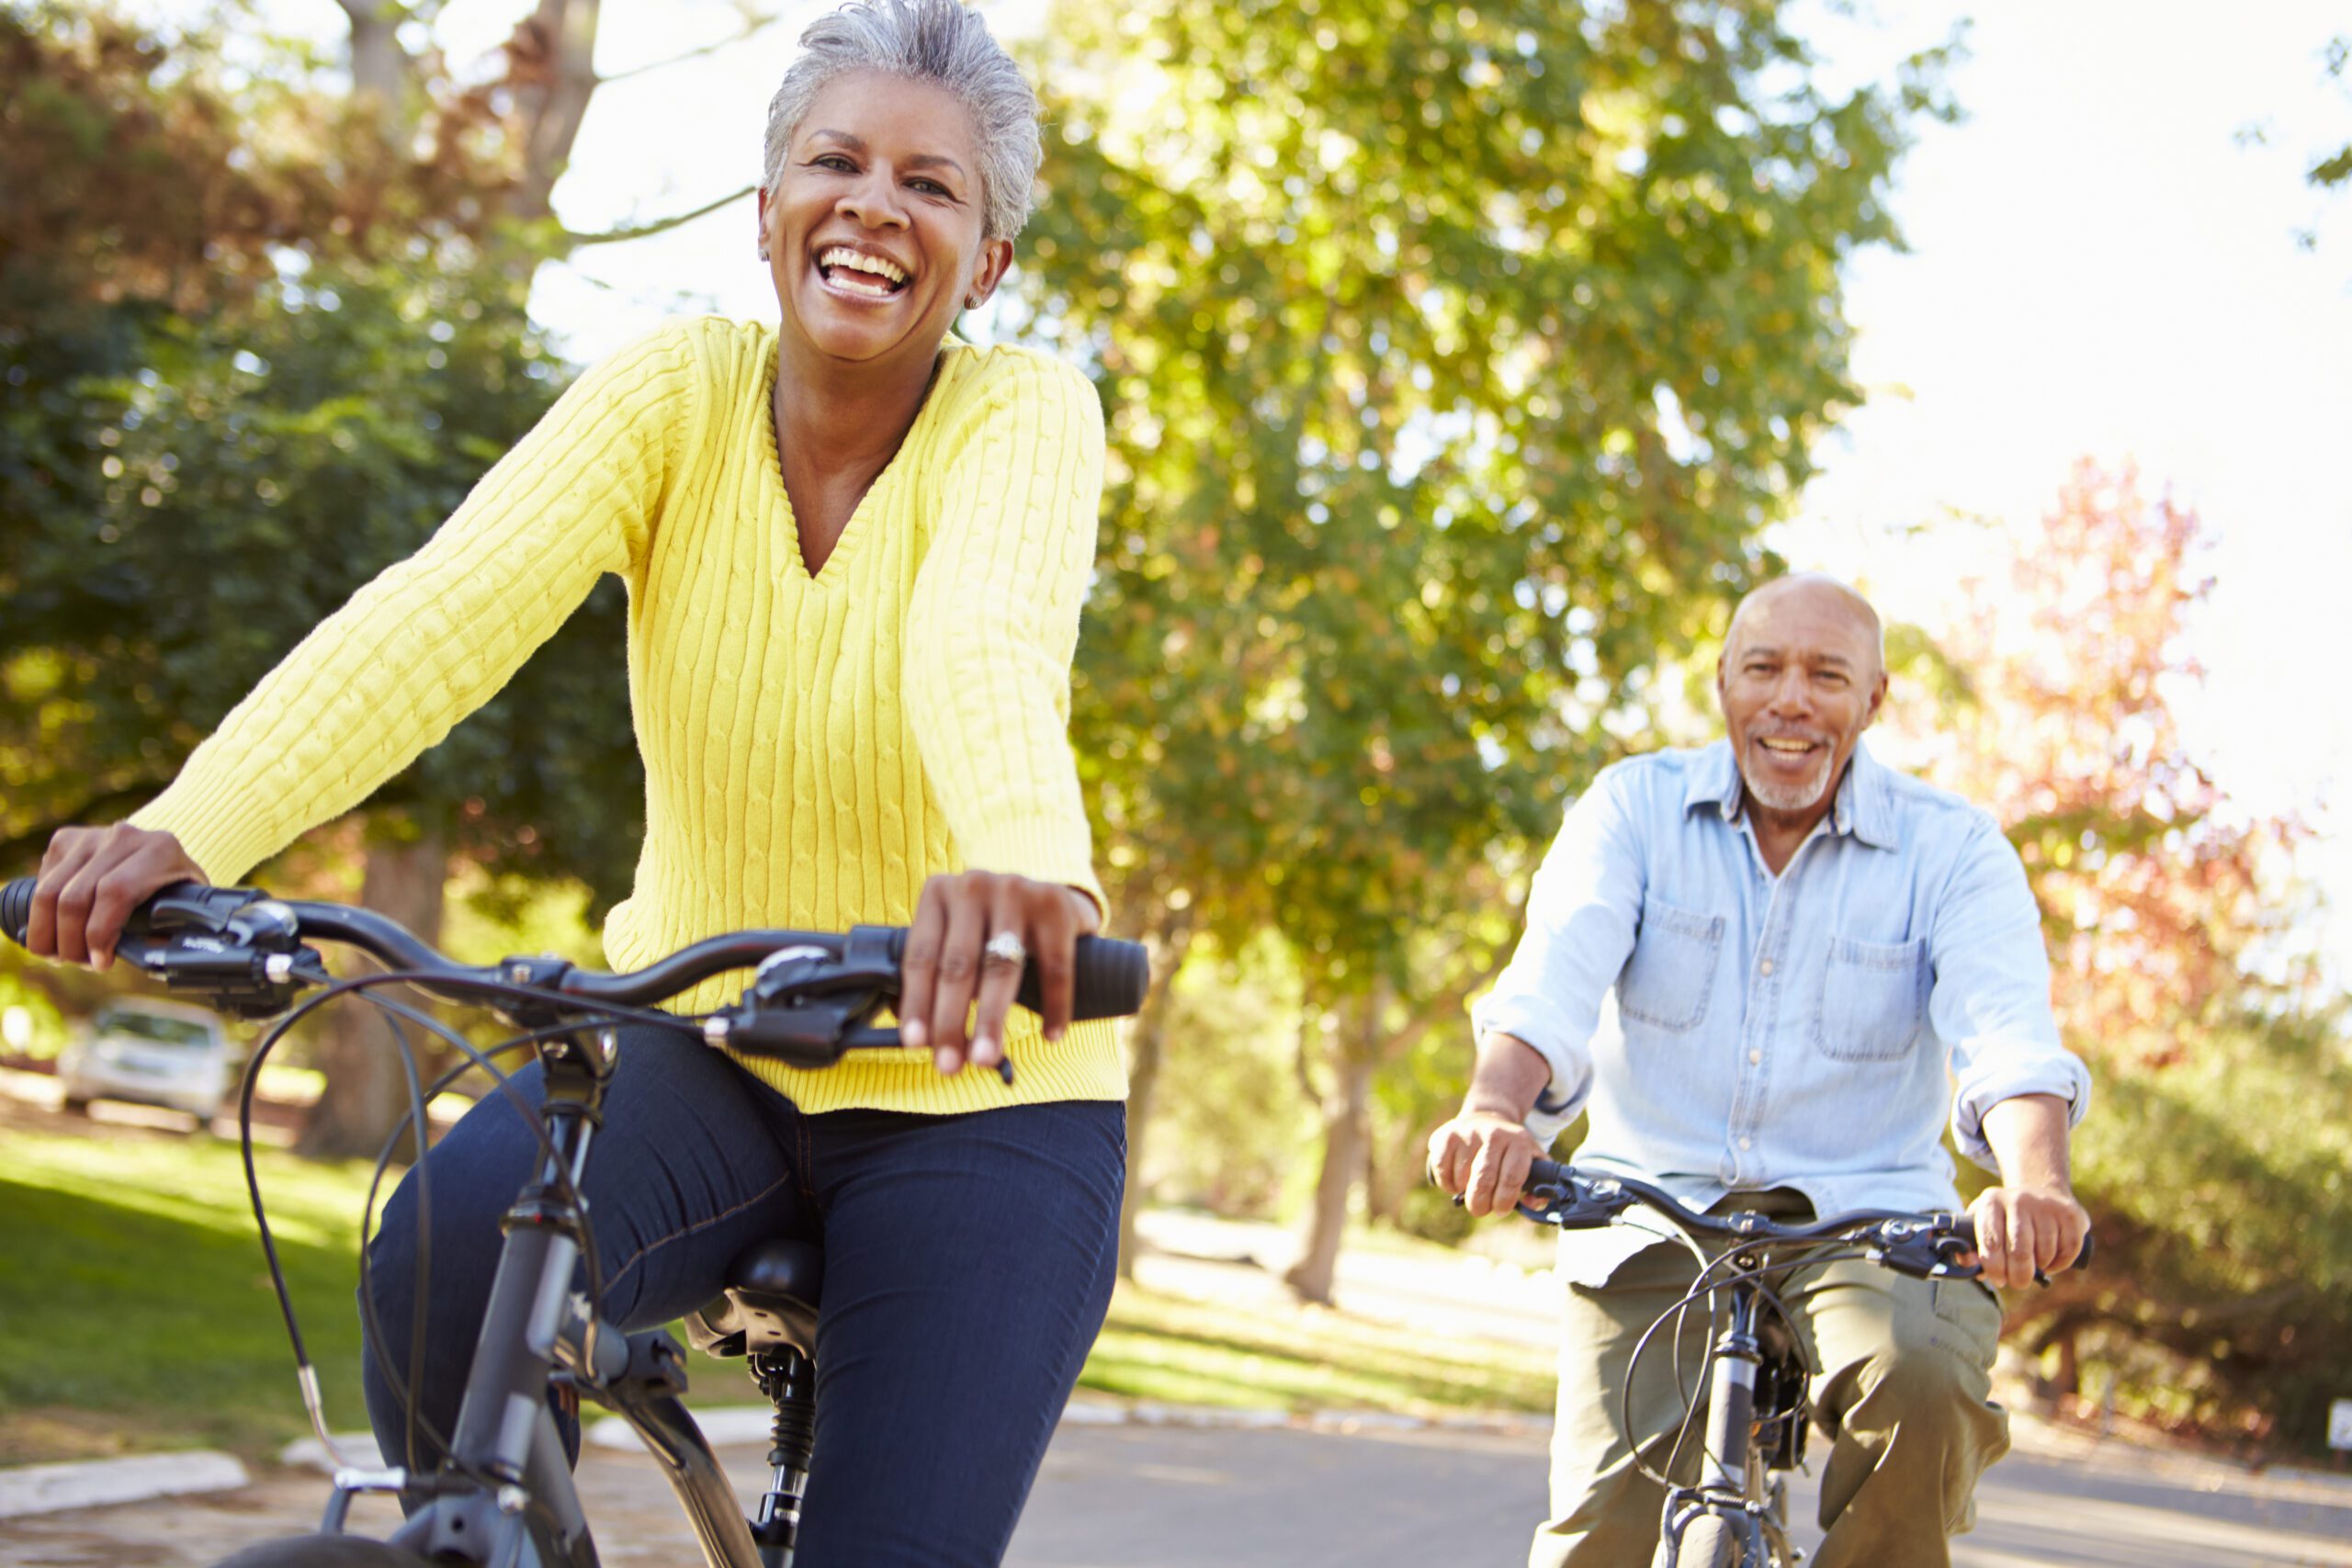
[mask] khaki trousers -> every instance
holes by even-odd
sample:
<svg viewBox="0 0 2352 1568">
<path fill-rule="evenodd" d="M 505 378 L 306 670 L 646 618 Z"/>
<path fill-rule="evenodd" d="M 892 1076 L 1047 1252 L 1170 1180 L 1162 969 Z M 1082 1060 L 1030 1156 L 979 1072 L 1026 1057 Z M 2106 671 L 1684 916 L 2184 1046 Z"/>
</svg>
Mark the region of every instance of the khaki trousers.
<svg viewBox="0 0 2352 1568">
<path fill-rule="evenodd" d="M 1822 1477 L 1819 1517 L 1826 1537 L 1808 1568 L 1949 1568 L 1948 1536 L 1972 1528 L 1976 1478 L 2008 1449 L 2007 1413 L 1988 1397 L 2002 1314 L 1991 1291 L 1973 1280 L 1917 1281 L 1860 1259 L 1796 1271 L 1780 1290 L 1818 1374 L 1811 1388 L 1815 1424 L 1806 1460 Z M 1550 1488 L 1552 1516 L 1534 1535 L 1529 1568 L 1650 1568 L 1659 1540 L 1665 1490 L 1639 1472 L 1621 1426 L 1621 1393 L 1634 1344 L 1657 1316 L 1681 1299 L 1697 1274 L 1691 1254 L 1678 1244 L 1649 1247 L 1619 1266 L 1604 1287 L 1567 1286 Z M 1685 1411 L 1668 1329 L 1654 1335 L 1632 1393 L 1632 1418 L 1652 1468 L 1665 1469 Z M 1682 1374 L 1692 1400 L 1704 1403 L 1707 1314 L 1699 1307 L 1686 1314 L 1680 1339 Z M 1735 1194 L 1717 1212 L 1746 1208 L 1801 1223 L 1811 1212 L 1797 1193 Z M 1705 1431 L 1702 1416 L 1668 1472 L 1681 1483 L 1695 1481 Z"/>
</svg>

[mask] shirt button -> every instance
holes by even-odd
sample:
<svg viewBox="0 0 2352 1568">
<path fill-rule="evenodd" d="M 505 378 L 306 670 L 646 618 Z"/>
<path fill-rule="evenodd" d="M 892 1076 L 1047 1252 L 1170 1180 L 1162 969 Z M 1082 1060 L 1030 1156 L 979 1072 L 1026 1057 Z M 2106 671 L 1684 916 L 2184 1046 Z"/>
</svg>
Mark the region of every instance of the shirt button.
<svg viewBox="0 0 2352 1568">
<path fill-rule="evenodd" d="M 1770 976 L 1774 971 L 1773 962 L 1768 958 L 1760 962 L 1759 968 L 1760 974 L 1765 976 Z"/>
<path fill-rule="evenodd" d="M 1739 1145 L 1742 1150 L 1747 1150 L 1752 1149 L 1753 1142 L 1751 1138 L 1743 1136 L 1739 1141 Z"/>
<path fill-rule="evenodd" d="M 1747 1054 L 1747 1060 L 1752 1065 L 1760 1063 L 1762 1055 L 1759 1049 L 1751 1049 Z"/>
</svg>

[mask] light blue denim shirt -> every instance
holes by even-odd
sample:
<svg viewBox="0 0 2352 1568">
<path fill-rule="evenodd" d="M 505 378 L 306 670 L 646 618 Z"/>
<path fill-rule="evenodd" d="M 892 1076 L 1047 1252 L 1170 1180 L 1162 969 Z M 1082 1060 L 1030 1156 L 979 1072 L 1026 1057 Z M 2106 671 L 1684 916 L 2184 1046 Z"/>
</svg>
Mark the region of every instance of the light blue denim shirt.
<svg viewBox="0 0 2352 1568">
<path fill-rule="evenodd" d="M 1591 1119 L 1575 1164 L 1651 1179 L 1701 1208 L 1734 1190 L 1793 1187 L 1824 1213 L 1863 1207 L 1924 1210 L 1954 1207 L 1953 1166 L 1939 1140 L 1948 1109 L 1959 1148 L 1990 1168 L 1981 1120 L 1997 1100 L 2031 1092 L 2062 1096 L 2078 1121 L 2088 1101 L 2086 1069 L 2059 1041 L 2038 913 L 2018 858 L 1988 814 L 1856 751 L 1827 815 L 1775 878 L 1752 834 L 1729 742 L 1697 750 L 1660 751 L 1607 768 L 1570 810 L 1533 883 L 1523 939 L 1496 988 L 1473 1010 L 1476 1028 L 1515 1035 L 1544 1055 L 1553 1076 L 1529 1126 L 1548 1142 L 1583 1110 Z"/>
</svg>

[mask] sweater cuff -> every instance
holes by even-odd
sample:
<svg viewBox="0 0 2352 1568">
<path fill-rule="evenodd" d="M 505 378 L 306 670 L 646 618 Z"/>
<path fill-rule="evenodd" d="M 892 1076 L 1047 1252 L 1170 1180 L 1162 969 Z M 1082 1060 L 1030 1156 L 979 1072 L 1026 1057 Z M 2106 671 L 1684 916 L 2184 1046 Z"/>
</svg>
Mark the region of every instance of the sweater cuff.
<svg viewBox="0 0 2352 1568">
<path fill-rule="evenodd" d="M 967 869 L 1013 874 L 1071 886 L 1091 897 L 1105 914 L 1108 903 L 1091 863 L 1090 835 L 1082 824 L 1074 827 L 1068 818 L 1056 815 L 1036 814 L 992 820 L 962 847 Z"/>
<path fill-rule="evenodd" d="M 254 841 L 254 812 L 238 810 L 225 799 L 203 800 L 187 783 L 176 783 L 130 817 L 130 825 L 146 830 L 170 832 L 204 873 L 209 885 L 233 886 L 271 852 L 270 845 Z"/>
</svg>

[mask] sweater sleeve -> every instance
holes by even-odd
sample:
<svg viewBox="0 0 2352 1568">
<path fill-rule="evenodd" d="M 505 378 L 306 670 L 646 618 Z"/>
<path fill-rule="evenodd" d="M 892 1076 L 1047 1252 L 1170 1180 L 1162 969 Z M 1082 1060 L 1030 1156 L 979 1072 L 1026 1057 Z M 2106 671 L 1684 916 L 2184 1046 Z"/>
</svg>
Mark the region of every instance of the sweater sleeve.
<svg viewBox="0 0 2352 1568">
<path fill-rule="evenodd" d="M 233 882 L 310 828 L 351 809 L 497 692 L 571 613 L 604 572 L 628 573 L 641 556 L 693 409 L 691 329 L 670 325 L 581 376 L 524 439 L 487 474 L 418 553 L 383 571 L 298 645 L 194 751 L 172 785 L 131 818 L 137 826 L 171 831 L 215 883 Z"/>
<path fill-rule="evenodd" d="M 944 441 L 938 476 L 941 513 L 913 591 L 905 661 L 907 694 L 922 763 L 967 866 L 1069 885 L 1104 902 L 1091 863 L 1091 833 L 1068 733 L 1070 672 L 1083 601 L 1091 584 L 1104 463 L 1102 415 L 1095 391 L 1075 368 L 1040 354 L 999 349 Z"/>
</svg>

